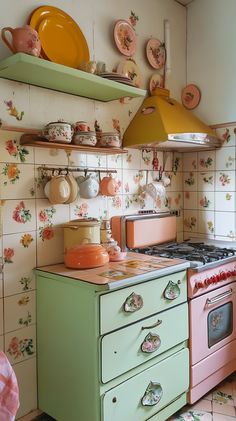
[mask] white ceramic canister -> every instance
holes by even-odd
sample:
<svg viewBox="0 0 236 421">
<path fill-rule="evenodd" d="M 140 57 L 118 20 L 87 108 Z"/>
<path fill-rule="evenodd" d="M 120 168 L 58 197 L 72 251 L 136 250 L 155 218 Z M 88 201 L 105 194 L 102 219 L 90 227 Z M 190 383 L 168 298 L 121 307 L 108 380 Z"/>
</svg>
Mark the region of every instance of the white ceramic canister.
<svg viewBox="0 0 236 421">
<path fill-rule="evenodd" d="M 86 244 L 91 243 L 95 243 L 100 244 L 100 221 L 94 218 L 82 218 L 80 219 L 72 220 L 66 224 L 63 225 L 64 231 L 64 251 L 68 250 L 71 247 L 78 245 Z"/>
</svg>

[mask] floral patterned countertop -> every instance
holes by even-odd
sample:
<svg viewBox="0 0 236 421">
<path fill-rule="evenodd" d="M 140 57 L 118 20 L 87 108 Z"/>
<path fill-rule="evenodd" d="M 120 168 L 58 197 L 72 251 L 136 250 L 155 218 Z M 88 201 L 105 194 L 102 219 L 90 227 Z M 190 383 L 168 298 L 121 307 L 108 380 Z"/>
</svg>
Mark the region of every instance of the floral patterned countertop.
<svg viewBox="0 0 236 421">
<path fill-rule="evenodd" d="M 132 252 L 128 252 L 126 257 L 123 261 L 117 262 L 111 262 L 101 267 L 83 270 L 73 269 L 66 268 L 64 264 L 51 265 L 37 268 L 38 271 L 44 271 L 56 275 L 60 275 L 98 285 L 107 285 L 109 289 L 127 285 L 133 283 L 144 281 L 158 277 L 163 276 L 182 270 L 184 270 L 189 267 L 189 262 L 179 259 L 171 259 L 159 257 L 154 257 L 143 254 L 140 254 Z"/>
</svg>

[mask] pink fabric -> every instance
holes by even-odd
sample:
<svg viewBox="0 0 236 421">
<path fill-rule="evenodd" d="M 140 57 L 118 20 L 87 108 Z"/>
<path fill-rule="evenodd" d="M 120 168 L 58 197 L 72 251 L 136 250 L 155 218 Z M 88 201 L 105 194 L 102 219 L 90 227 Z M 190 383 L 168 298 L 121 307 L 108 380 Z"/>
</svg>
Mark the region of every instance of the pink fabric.
<svg viewBox="0 0 236 421">
<path fill-rule="evenodd" d="M 14 421 L 16 413 L 19 407 L 19 391 L 16 376 L 11 365 L 8 360 L 5 354 L 0 350 L 0 421 Z"/>
</svg>

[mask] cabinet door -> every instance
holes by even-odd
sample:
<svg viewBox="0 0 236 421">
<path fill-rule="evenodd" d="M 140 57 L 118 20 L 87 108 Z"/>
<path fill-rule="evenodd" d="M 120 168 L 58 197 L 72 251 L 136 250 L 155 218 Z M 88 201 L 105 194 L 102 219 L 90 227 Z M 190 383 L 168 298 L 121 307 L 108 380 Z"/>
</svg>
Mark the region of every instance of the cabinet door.
<svg viewBox="0 0 236 421">
<path fill-rule="evenodd" d="M 187 300 L 187 291 L 186 272 L 182 271 L 176 273 L 129 287 L 109 293 L 100 296 L 100 332 L 101 334 L 109 332 L 142 319 L 156 313 L 167 309 L 184 302 Z"/>
<path fill-rule="evenodd" d="M 104 336 L 101 341 L 101 347 L 102 363 L 101 370 L 102 382 L 106 383 L 110 380 L 131 369 L 153 358 L 180 343 L 184 341 L 188 338 L 188 304 L 184 303 L 167 311 L 161 312 L 156 315 Z"/>
<path fill-rule="evenodd" d="M 107 392 L 103 398 L 103 421 L 119 421 L 123 420 L 136 421 L 142 421 L 147 420 L 187 390 L 189 385 L 189 366 L 188 349 L 185 348 L 160 362 Z"/>
</svg>

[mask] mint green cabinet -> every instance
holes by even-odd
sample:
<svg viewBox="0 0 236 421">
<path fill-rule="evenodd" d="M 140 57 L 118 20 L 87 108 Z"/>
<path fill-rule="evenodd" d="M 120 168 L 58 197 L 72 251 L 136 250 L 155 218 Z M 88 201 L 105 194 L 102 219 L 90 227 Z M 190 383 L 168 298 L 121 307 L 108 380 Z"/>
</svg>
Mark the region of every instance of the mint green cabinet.
<svg viewBox="0 0 236 421">
<path fill-rule="evenodd" d="M 37 343 L 39 408 L 59 421 L 143 421 L 150 419 L 163 421 L 186 403 L 186 394 L 188 387 L 188 350 L 186 346 L 188 334 L 188 319 L 186 297 L 186 277 L 184 271 L 150 281 L 140 282 L 132 286 L 108 290 L 106 285 L 96 285 L 48 271 L 48 266 L 46 272 L 41 268 L 36 270 L 37 278 Z M 141 404 L 146 392 L 149 397 L 148 387 L 150 382 L 161 384 L 162 395 L 160 401 L 151 407 Z M 143 306 L 133 313 L 123 314 L 123 303 L 134 290 L 143 296 Z M 170 280 L 179 285 L 179 296 L 170 300 L 163 298 L 165 289 Z M 178 382 L 172 381 L 178 377 Z M 149 341 L 151 335 L 153 342 Z"/>
</svg>

